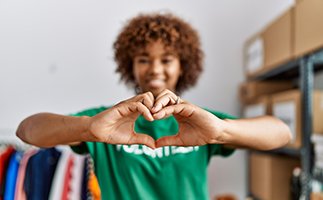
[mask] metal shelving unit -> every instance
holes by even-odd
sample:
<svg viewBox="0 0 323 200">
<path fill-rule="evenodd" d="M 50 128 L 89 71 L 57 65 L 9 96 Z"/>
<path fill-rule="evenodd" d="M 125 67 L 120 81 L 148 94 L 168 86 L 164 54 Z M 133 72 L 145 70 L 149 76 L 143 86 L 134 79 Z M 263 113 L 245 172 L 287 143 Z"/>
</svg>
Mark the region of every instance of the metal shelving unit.
<svg viewBox="0 0 323 200">
<path fill-rule="evenodd" d="M 265 72 L 255 77 L 254 80 L 272 80 L 300 78 L 300 87 L 302 95 L 302 146 L 299 150 L 295 149 L 285 148 L 264 152 L 267 153 L 278 154 L 291 156 L 295 157 L 300 157 L 302 170 L 301 181 L 302 188 L 301 195 L 301 200 L 309 200 L 311 191 L 311 181 L 314 177 L 317 180 L 323 180 L 323 174 L 317 174 L 313 166 L 313 145 L 311 141 L 312 127 L 312 95 L 314 75 L 316 71 L 323 70 L 323 49 L 315 52 L 281 65 L 274 69 Z"/>
<path fill-rule="evenodd" d="M 313 171 L 312 175 L 313 177 L 312 178 L 318 181 L 323 182 L 323 170 L 322 169 L 314 168 Z"/>
<path fill-rule="evenodd" d="M 301 153 L 302 152 L 298 149 L 286 148 L 279 148 L 281 149 L 277 149 L 268 151 L 264 151 L 264 153 L 274 154 L 281 155 L 285 155 L 293 157 L 295 157 L 299 158 Z"/>
</svg>

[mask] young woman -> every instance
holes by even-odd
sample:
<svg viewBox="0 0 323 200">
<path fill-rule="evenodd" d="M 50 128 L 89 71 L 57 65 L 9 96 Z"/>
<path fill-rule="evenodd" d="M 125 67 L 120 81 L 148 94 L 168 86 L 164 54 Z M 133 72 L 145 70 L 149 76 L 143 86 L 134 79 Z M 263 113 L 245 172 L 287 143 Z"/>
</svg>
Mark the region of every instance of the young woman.
<svg viewBox="0 0 323 200">
<path fill-rule="evenodd" d="M 174 15 L 154 13 L 136 16 L 127 23 L 120 33 L 114 45 L 117 72 L 121 74 L 121 79 L 136 91 L 136 95 L 117 104 L 109 107 L 100 107 L 86 110 L 70 116 L 48 113 L 39 113 L 31 116 L 22 121 L 17 130 L 17 135 L 25 142 L 41 147 L 50 147 L 60 144 L 66 144 L 71 145 L 73 150 L 80 153 L 89 153 L 93 159 L 95 170 L 100 186 L 103 199 L 207 199 L 207 166 L 212 155 L 228 156 L 238 147 L 266 150 L 277 148 L 287 144 L 291 137 L 290 129 L 281 121 L 271 116 L 266 116 L 249 119 L 238 119 L 226 114 L 201 108 L 178 96 L 187 89 L 195 85 L 202 70 L 202 62 L 203 56 L 197 32 L 187 23 Z"/>
</svg>

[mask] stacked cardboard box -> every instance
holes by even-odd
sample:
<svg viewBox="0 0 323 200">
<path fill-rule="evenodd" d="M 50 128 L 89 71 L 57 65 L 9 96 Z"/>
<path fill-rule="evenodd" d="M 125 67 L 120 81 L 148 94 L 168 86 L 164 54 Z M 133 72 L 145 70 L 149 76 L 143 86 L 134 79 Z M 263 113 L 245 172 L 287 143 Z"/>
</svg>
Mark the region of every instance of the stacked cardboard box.
<svg viewBox="0 0 323 200">
<path fill-rule="evenodd" d="M 294 52 L 294 56 L 299 57 L 303 55 L 307 54 L 316 50 L 323 47 L 323 21 L 322 23 L 323 15 L 323 0 L 299 0 L 295 7 L 295 21 L 294 19 L 295 27 Z"/>
<path fill-rule="evenodd" d="M 323 17 L 323 0 L 298 0 L 295 6 L 291 7 L 279 16 L 257 33 L 255 34 L 246 41 L 244 47 L 244 69 L 247 79 L 251 79 L 258 75 L 266 72 L 296 58 L 309 54 L 319 49 L 323 48 L 323 25 L 322 21 Z"/>
<path fill-rule="evenodd" d="M 274 115 L 287 123 L 292 131 L 294 138 L 288 146 L 292 148 L 297 148 L 301 147 L 302 135 L 302 122 L 307 119 L 303 119 L 302 96 L 299 90 L 282 91 L 292 89 L 289 88 L 268 92 L 269 90 L 260 82 L 252 82 L 256 77 L 270 71 L 283 65 L 294 59 L 308 55 L 323 48 L 323 0 L 296 0 L 295 6 L 290 8 L 257 33 L 247 40 L 244 47 L 244 67 L 246 82 L 241 85 L 239 93 L 240 99 L 244 106 L 244 117 L 253 117 L 264 113 Z M 291 160 L 289 157 L 283 158 L 278 158 L 273 156 L 256 154 L 252 153 L 250 157 L 250 188 L 252 193 L 257 197 L 261 199 L 290 199 L 289 194 L 290 189 L 289 184 L 292 170 L 298 163 L 298 159 Z M 313 122 L 312 127 L 314 133 L 319 133 L 323 134 L 323 98 L 322 91 L 313 91 L 312 116 Z M 316 193 L 311 195 L 311 199 L 323 199 L 322 193 Z M 322 150 L 319 147 L 316 151 Z"/>
<path fill-rule="evenodd" d="M 262 33 L 260 33 L 253 36 L 249 39 L 246 42 L 244 46 L 244 68 L 245 76 L 249 79 L 257 75 L 262 73 L 264 69 L 264 43 Z"/>
<path fill-rule="evenodd" d="M 320 134 L 313 134 L 311 138 L 311 139 L 314 144 L 314 151 L 315 155 L 314 160 L 314 165 L 317 169 L 321 169 L 323 173 L 323 135 L 322 133 Z"/>
<path fill-rule="evenodd" d="M 310 197 L 311 200 L 323 200 L 323 192 L 319 192 L 321 193 L 312 193 Z"/>
<path fill-rule="evenodd" d="M 294 17 L 294 8 L 292 7 L 258 33 L 256 34 L 246 41 L 244 48 L 244 69 L 247 79 L 251 79 L 256 76 L 263 73 L 284 63 L 292 59 L 293 57 L 293 43 L 294 25 L 293 21 Z"/>
<path fill-rule="evenodd" d="M 243 116 L 248 118 L 251 117 L 255 117 L 263 115 L 271 115 L 270 94 L 279 92 L 290 89 L 294 87 L 293 83 L 290 81 L 248 81 L 240 84 L 239 94 L 240 100 L 243 104 L 243 108 L 242 110 Z"/>
<path fill-rule="evenodd" d="M 285 63 L 289 61 L 293 58 L 293 38 L 294 28 L 293 23 L 294 11 L 293 7 L 289 9 L 270 24 L 265 30 L 263 34 L 264 35 L 265 63 L 264 69 L 269 70 L 277 67 L 280 65 Z"/>
<path fill-rule="evenodd" d="M 270 98 L 267 96 L 262 96 L 262 97 L 255 99 L 254 100 L 244 104 L 243 109 L 243 117 L 247 118 L 251 118 L 265 115 L 269 115 L 271 113 L 270 108 L 271 108 L 270 103 Z"/>
<path fill-rule="evenodd" d="M 302 103 L 301 94 L 300 90 L 291 90 L 279 93 L 272 95 L 271 100 L 272 98 L 272 115 L 273 115 L 282 120 L 290 127 L 293 136 L 292 140 L 288 146 L 293 148 L 297 148 L 301 147 L 302 135 L 302 123 L 303 119 L 302 110 Z M 323 115 L 323 92 L 318 90 L 314 90 L 312 94 L 313 94 L 313 100 L 312 104 L 313 106 L 312 112 L 313 111 L 312 115 L 313 123 L 312 128 L 314 133 L 323 133 L 323 125 L 322 121 Z"/>
<path fill-rule="evenodd" d="M 283 91 L 288 90 L 294 88 L 294 84 L 290 81 L 248 81 L 241 84 L 240 83 L 239 94 L 240 101 L 247 104 L 263 96 Z"/>
<path fill-rule="evenodd" d="M 250 158 L 250 171 L 249 175 L 250 185 L 250 189 L 253 195 L 258 198 L 264 200 L 283 200 L 290 199 L 290 183 L 293 169 L 300 166 L 299 160 L 294 158 L 270 155 L 257 153 L 251 153 Z"/>
</svg>

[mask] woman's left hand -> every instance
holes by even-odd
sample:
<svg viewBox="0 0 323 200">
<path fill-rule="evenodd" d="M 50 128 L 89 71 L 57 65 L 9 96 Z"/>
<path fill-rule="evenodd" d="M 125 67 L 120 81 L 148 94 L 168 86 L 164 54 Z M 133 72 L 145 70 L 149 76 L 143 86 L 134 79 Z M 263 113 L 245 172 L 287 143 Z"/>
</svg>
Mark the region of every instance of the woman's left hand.
<svg viewBox="0 0 323 200">
<path fill-rule="evenodd" d="M 207 144 L 224 143 L 223 139 L 226 122 L 218 118 L 212 114 L 196 106 L 182 100 L 177 104 L 169 105 L 165 106 L 157 112 L 152 115 L 156 119 L 161 119 L 173 115 L 178 122 L 179 126 L 179 130 L 177 134 L 172 136 L 167 136 L 160 138 L 156 141 L 156 147 L 167 146 L 198 146 Z"/>
<path fill-rule="evenodd" d="M 208 144 L 224 144 L 233 147 L 239 147 L 263 150 L 268 150 L 281 147 L 287 144 L 291 139 L 291 132 L 288 126 L 280 120 L 272 116 L 262 116 L 248 119 L 228 120 L 224 120 L 220 119 L 211 113 L 188 102 L 182 100 L 172 92 L 168 90 L 164 90 L 155 100 L 153 108 L 150 110 L 154 119 L 161 119 L 173 115 L 178 122 L 179 130 L 176 135 L 161 137 L 155 143 L 155 147 L 168 146 L 196 146 Z"/>
</svg>

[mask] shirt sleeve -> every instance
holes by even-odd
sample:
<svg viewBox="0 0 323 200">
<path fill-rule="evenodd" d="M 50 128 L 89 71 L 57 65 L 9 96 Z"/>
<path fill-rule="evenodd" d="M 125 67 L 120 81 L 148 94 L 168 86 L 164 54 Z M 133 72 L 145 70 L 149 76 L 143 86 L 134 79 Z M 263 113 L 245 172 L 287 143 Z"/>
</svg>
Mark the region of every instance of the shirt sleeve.
<svg viewBox="0 0 323 200">
<path fill-rule="evenodd" d="M 227 157 L 233 154 L 235 150 L 234 148 L 230 148 L 225 146 L 221 144 L 210 144 L 208 145 L 209 153 L 210 157 L 215 155 L 219 155 L 223 157 Z"/>
<path fill-rule="evenodd" d="M 78 154 L 85 154 L 89 153 L 89 152 L 86 142 L 83 142 L 77 145 L 70 145 L 70 147 L 72 150 L 74 152 Z"/>
<path fill-rule="evenodd" d="M 208 147 L 210 156 L 215 155 L 219 155 L 225 157 L 227 157 L 233 154 L 235 150 L 234 148 L 226 147 L 225 145 L 219 144 L 209 144 Z M 221 119 L 237 119 L 239 118 L 234 116 L 226 113 L 215 111 L 208 109 L 204 109 L 211 113 L 215 115 L 217 117 Z"/>
</svg>

